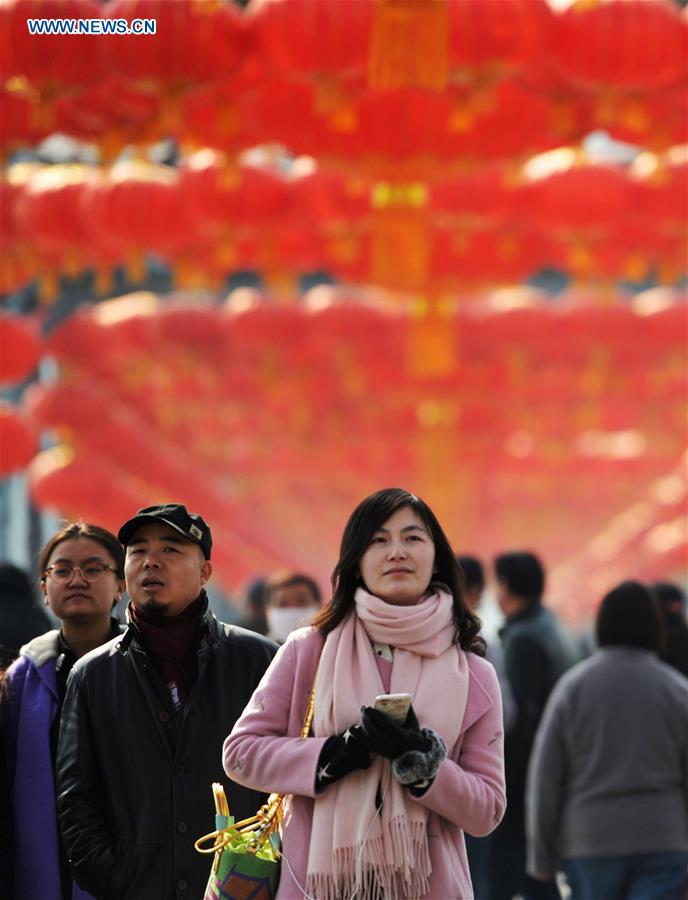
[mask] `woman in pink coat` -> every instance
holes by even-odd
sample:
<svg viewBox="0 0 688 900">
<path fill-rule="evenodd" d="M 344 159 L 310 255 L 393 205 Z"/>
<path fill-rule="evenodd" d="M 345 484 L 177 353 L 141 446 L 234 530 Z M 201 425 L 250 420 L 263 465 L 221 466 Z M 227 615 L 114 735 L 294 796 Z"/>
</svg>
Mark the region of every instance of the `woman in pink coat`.
<svg viewBox="0 0 688 900">
<path fill-rule="evenodd" d="M 462 832 L 482 837 L 499 825 L 505 806 L 501 699 L 495 671 L 485 660 L 479 622 L 462 599 L 462 575 L 451 547 L 434 514 L 422 500 L 400 489 L 386 489 L 368 497 L 354 510 L 343 535 L 339 561 L 333 572 L 333 599 L 316 617 L 312 627 L 294 632 L 279 651 L 223 748 L 224 768 L 232 780 L 255 789 L 290 795 L 282 824 L 283 860 L 278 898 L 328 900 L 414 900 L 421 897 L 466 900 L 473 897 Z M 413 705 L 402 724 L 374 707 L 377 694 L 410 693 Z M 311 736 L 302 740 L 300 731 L 315 678 L 315 712 Z"/>
</svg>

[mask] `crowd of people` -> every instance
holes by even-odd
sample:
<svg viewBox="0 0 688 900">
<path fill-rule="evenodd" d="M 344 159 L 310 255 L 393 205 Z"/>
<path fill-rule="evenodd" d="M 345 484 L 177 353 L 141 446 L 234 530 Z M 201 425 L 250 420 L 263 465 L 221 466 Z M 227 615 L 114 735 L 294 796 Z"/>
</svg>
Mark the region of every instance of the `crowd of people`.
<svg viewBox="0 0 688 900">
<path fill-rule="evenodd" d="M 30 602 L 30 582 L 15 566 L 0 566 L 0 898 L 131 898 L 135 900 L 201 900 L 211 867 L 193 841 L 212 830 L 211 782 L 222 784 L 236 820 L 253 815 L 272 791 L 285 795 L 279 900 L 420 900 L 539 900 L 684 900 L 688 894 L 688 629 L 683 592 L 674 584 L 644 585 L 631 580 L 612 587 L 598 606 L 593 654 L 579 660 L 570 634 L 545 602 L 546 572 L 533 552 L 505 552 L 496 557 L 488 574 L 477 557 L 456 556 L 439 521 L 425 502 L 402 489 L 384 489 L 362 500 L 346 522 L 327 603 L 316 581 L 303 572 L 278 572 L 249 586 L 243 626 L 224 624 L 210 611 L 206 588 L 212 574 L 212 534 L 203 517 L 174 502 L 141 509 L 114 534 L 94 524 L 67 523 L 44 546 L 35 574 L 52 619 Z M 488 580 L 504 619 L 499 634 L 486 641 L 479 616 Z M 308 738 L 300 736 L 310 696 L 314 696 L 314 717 Z M 380 698 L 392 694 L 406 704 L 396 717 Z M 127 595 L 126 624 L 119 624 L 112 611 Z"/>
</svg>

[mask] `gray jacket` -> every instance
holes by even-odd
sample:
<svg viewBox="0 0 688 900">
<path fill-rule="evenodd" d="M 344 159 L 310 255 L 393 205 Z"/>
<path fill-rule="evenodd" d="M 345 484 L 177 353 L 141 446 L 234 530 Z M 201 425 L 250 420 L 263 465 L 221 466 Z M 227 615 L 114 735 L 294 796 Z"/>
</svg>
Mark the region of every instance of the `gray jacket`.
<svg viewBox="0 0 688 900">
<path fill-rule="evenodd" d="M 531 874 L 554 874 L 559 859 L 688 850 L 688 680 L 660 661 L 652 652 L 629 647 L 604 647 L 564 675 L 552 693 L 539 728 L 529 768 L 527 795 L 528 869 Z"/>
</svg>

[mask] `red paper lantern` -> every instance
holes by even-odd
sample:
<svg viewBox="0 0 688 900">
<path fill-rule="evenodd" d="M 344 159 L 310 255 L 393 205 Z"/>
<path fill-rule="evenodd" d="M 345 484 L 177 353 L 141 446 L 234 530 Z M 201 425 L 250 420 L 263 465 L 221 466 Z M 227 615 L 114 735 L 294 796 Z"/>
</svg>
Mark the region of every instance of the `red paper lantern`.
<svg viewBox="0 0 688 900">
<path fill-rule="evenodd" d="M 73 453 L 61 448 L 54 448 L 39 454 L 30 465 L 28 473 L 29 490 L 33 502 L 40 508 L 48 508 L 59 513 L 68 520 L 94 521 L 114 531 L 140 507 L 141 499 L 140 489 L 132 479 L 105 458 L 74 457 Z"/>
<path fill-rule="evenodd" d="M 654 0 L 607 0 L 599 3 L 574 3 L 556 17 L 550 59 L 559 72 L 577 86 L 590 89 L 655 89 L 681 80 L 687 73 L 686 32 L 679 10 L 675 5 Z"/>
<path fill-rule="evenodd" d="M 44 167 L 29 180 L 18 205 L 17 216 L 24 241 L 35 246 L 43 262 L 52 268 L 65 268 L 71 273 L 75 273 L 84 267 L 89 261 L 88 251 L 92 229 L 82 214 L 81 205 L 84 187 L 88 184 L 94 185 L 99 182 L 99 170 L 80 165 L 70 164 Z"/>
<path fill-rule="evenodd" d="M 37 450 L 38 442 L 36 433 L 17 409 L 4 402 L 0 402 L 0 476 L 5 477 L 23 469 Z"/>
<path fill-rule="evenodd" d="M 116 163 L 101 182 L 89 186 L 83 193 L 82 208 L 84 219 L 89 222 L 101 247 L 105 249 L 115 248 L 122 254 L 130 256 L 148 251 L 156 251 L 166 254 L 173 254 L 191 241 L 183 202 L 179 189 L 179 173 L 174 169 L 134 160 Z"/>
<path fill-rule="evenodd" d="M 242 233 L 277 225 L 284 214 L 286 205 L 286 194 L 285 183 L 276 173 L 253 166 L 237 166 L 230 164 L 219 155 L 210 151 L 202 151 L 190 157 L 180 172 L 180 190 L 183 203 L 193 219 L 200 235 L 210 235 L 221 238 L 231 232 Z"/>
<path fill-rule="evenodd" d="M 130 22 L 135 19 L 156 19 L 156 34 L 114 35 L 105 38 L 109 60 L 115 73 L 138 85 L 164 90 L 171 95 L 221 77 L 237 69 L 244 60 L 246 44 L 244 26 L 240 10 L 232 3 L 199 2 L 194 0 L 114 0 L 106 6 L 105 15 L 112 19 L 123 18 Z"/>
<path fill-rule="evenodd" d="M 34 329 L 18 317 L 9 315 L 1 315 L 0 320 L 0 383 L 5 384 L 17 382 L 26 378 L 33 372 L 37 365 L 41 354 L 41 345 Z"/>
<path fill-rule="evenodd" d="M 36 275 L 35 253 L 30 236 L 26 241 L 22 234 L 18 218 L 18 211 L 21 206 L 27 186 L 35 173 L 40 168 L 34 163 L 21 163 L 8 168 L 0 181 L 0 233 L 3 243 L 3 251 L 0 257 L 0 294 L 10 293 L 23 287 Z"/>
<path fill-rule="evenodd" d="M 48 96 L 58 94 L 64 87 L 83 84 L 85 72 L 88 78 L 95 80 L 104 72 L 104 38 L 90 34 L 31 34 L 27 26 L 27 18 L 83 20 L 101 19 L 100 6 L 91 0 L 5 0 L 0 6 L 0 31 L 4 36 L 0 43 L 3 59 L 3 78 L 25 78 L 32 86 Z"/>
<path fill-rule="evenodd" d="M 148 138 L 156 140 L 166 135 L 151 130 L 151 126 L 157 123 L 161 105 L 161 100 L 158 94 L 142 91 L 121 77 L 108 77 L 84 86 L 78 94 L 61 97 L 55 100 L 55 111 L 56 129 L 84 141 L 97 141 L 106 161 L 115 156 L 126 144 L 143 142 Z"/>
<path fill-rule="evenodd" d="M 247 11 L 249 22 L 255 34 L 259 49 L 277 70 L 307 75 L 316 80 L 328 76 L 338 80 L 362 75 L 365 70 L 373 11 L 374 0 L 358 0 L 354 3 L 344 0 L 264 0 L 250 4 Z"/>
<path fill-rule="evenodd" d="M 686 113 L 686 92 L 684 82 L 670 87 L 649 91 L 645 90 L 629 92 L 623 94 L 602 92 L 591 105 L 591 130 L 595 127 L 603 128 L 616 140 L 658 151 L 688 143 L 688 117 Z"/>
<path fill-rule="evenodd" d="M 449 3 L 450 39 L 450 61 L 452 80 L 478 84 L 498 80 L 506 75 L 511 75 L 541 64 L 547 53 L 554 21 L 554 16 L 546 0 L 501 0 L 497 3 L 483 0 L 455 0 Z"/>
<path fill-rule="evenodd" d="M 0 108 L 2 112 L 0 119 L 0 145 L 4 152 L 20 147 L 37 143 L 46 137 L 54 130 L 55 118 L 53 107 L 50 103 L 42 103 L 35 97 L 31 98 L 20 93 L 14 93 L 0 88 Z"/>
</svg>

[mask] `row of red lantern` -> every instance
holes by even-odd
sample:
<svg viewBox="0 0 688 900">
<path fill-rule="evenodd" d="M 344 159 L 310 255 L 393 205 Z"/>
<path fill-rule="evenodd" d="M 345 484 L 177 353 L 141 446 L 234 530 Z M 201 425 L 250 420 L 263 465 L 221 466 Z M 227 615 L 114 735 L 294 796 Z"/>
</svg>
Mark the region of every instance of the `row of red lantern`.
<svg viewBox="0 0 688 900">
<path fill-rule="evenodd" d="M 496 166 L 429 184 L 369 182 L 319 170 L 285 179 L 273 172 L 249 166 L 228 166 L 217 156 L 203 150 L 178 169 L 137 162 L 121 162 L 108 171 L 80 166 L 37 167 L 27 163 L 11 167 L 2 183 L 2 230 L 6 244 L 1 291 L 14 290 L 36 275 L 75 274 L 91 266 L 101 270 L 138 260 L 149 251 L 180 267 L 181 284 L 187 272 L 207 287 L 239 269 L 254 269 L 268 276 L 326 269 L 341 280 L 411 291 L 450 291 L 462 286 L 519 282 L 546 266 L 560 268 L 576 276 L 641 279 L 654 266 L 668 282 L 685 272 L 686 206 L 688 167 L 683 157 L 668 158 L 650 174 L 604 165 L 571 166 L 545 176 L 526 177 Z"/>
<path fill-rule="evenodd" d="M 571 559 L 561 568 L 561 591 L 571 591 L 581 578 L 589 583 L 599 595 L 605 592 L 608 585 L 630 577 L 649 581 L 683 579 L 688 568 L 688 522 L 686 518 L 686 499 L 688 495 L 688 481 L 686 477 L 686 453 L 681 453 L 677 463 L 644 489 L 638 492 L 631 506 L 619 510 L 616 515 L 603 525 L 584 548 L 571 555 Z M 580 606 L 582 611 L 590 605 L 581 601 Z"/>
<path fill-rule="evenodd" d="M 402 431 L 426 424 L 473 434 L 477 456 L 493 441 L 505 441 L 509 434 L 523 432 L 530 436 L 504 447 L 506 455 L 526 459 L 538 454 L 542 442 L 550 438 L 568 443 L 563 455 L 614 458 L 615 446 L 602 440 L 577 447 L 572 442 L 581 431 L 649 431 L 653 440 L 643 449 L 631 442 L 627 459 L 652 456 L 663 443 L 657 431 L 675 432 L 685 408 L 681 337 L 686 324 L 686 307 L 678 305 L 647 317 L 625 309 L 520 310 L 502 314 L 456 315 L 435 321 L 436 333 L 428 332 L 425 320 L 374 309 L 337 306 L 314 313 L 301 308 L 260 307 L 239 315 L 212 309 L 184 308 L 145 312 L 104 326 L 91 314 L 75 316 L 52 336 L 46 348 L 66 367 L 68 385 L 31 401 L 40 424 L 89 430 L 102 415 L 102 402 L 92 400 L 86 386 L 70 384 L 86 376 L 106 387 L 118 405 L 132 410 L 182 446 L 205 446 L 208 466 L 220 469 L 227 456 L 250 467 L 261 457 L 246 450 L 268 436 L 264 428 L 275 428 L 264 448 L 303 439 L 340 440 L 350 418 L 360 418 L 362 408 L 376 412 L 358 426 L 376 428 L 379 417 L 385 416 L 389 427 Z M 440 342 L 450 361 L 443 372 L 423 367 L 423 358 L 433 354 L 432 340 Z M 243 445 L 225 441 L 227 431 L 240 434 Z M 104 445 L 118 445 L 117 437 L 108 435 Z M 289 435 L 279 436 L 284 423 L 290 423 Z"/>
<path fill-rule="evenodd" d="M 601 4 L 574 4 L 563 10 L 555 10 L 544 0 L 500 0 L 499 4 L 476 0 L 436 0 L 432 3 L 410 4 L 401 0 L 357 0 L 355 8 L 346 0 L 254 0 L 243 15 L 233 2 L 208 3 L 190 0 L 111 0 L 102 7 L 90 0 L 4 0 L 0 15 L 6 76 L 24 78 L 36 89 L 51 92 L 113 73 L 132 82 L 176 93 L 219 79 L 250 62 L 280 75 L 316 80 L 366 81 L 388 87 L 400 83 L 440 89 L 452 82 L 471 83 L 497 79 L 506 72 L 526 79 L 570 81 L 586 89 L 603 87 L 649 89 L 680 81 L 688 72 L 685 56 L 686 22 L 670 0 L 610 0 Z M 27 27 L 28 17 L 99 21 L 97 41 L 90 35 L 32 34 Z M 119 19 L 155 21 L 155 34 L 107 34 L 103 23 Z"/>
<path fill-rule="evenodd" d="M 69 368 L 88 370 L 93 377 L 116 385 L 127 402 L 137 403 L 141 383 L 149 382 L 145 403 L 153 417 L 158 400 L 164 400 L 172 379 L 181 399 L 205 392 L 231 397 L 244 391 L 269 390 L 275 370 L 294 372 L 299 380 L 313 367 L 319 371 L 314 401 L 344 403 L 357 395 L 348 390 L 341 368 L 345 363 L 366 371 L 371 381 L 397 381 L 423 374 L 418 361 L 425 338 L 441 339 L 451 363 L 443 370 L 425 371 L 458 406 L 437 416 L 451 422 L 460 414 L 464 425 L 485 396 L 538 404 L 580 399 L 583 405 L 565 421 L 565 432 L 597 421 L 628 428 L 641 412 L 640 402 L 651 404 L 657 395 L 678 401 L 683 397 L 684 366 L 680 347 L 687 313 L 679 297 L 661 312 L 641 316 L 626 305 L 598 307 L 563 302 L 553 308 L 533 307 L 495 313 L 480 308 L 458 314 L 449 311 L 397 314 L 392 317 L 379 308 L 358 306 L 343 294 L 331 293 L 330 305 L 314 315 L 307 306 L 275 307 L 265 303 L 242 315 L 210 309 L 160 309 L 151 294 L 130 301 L 138 315 L 127 315 L 106 327 L 99 323 L 100 311 L 74 316 L 45 342 L 27 322 L 13 315 L 0 318 L 1 383 L 9 384 L 30 376 L 41 355 L 50 354 Z M 162 370 L 149 376 L 147 362 L 154 350 Z M 331 356 L 330 347 L 349 342 L 346 356 Z M 405 370 L 399 371 L 399 347 L 406 347 Z M 596 402 L 596 415 L 584 404 L 588 401 Z M 234 367 L 225 365 L 228 358 L 238 361 Z M 271 360 L 263 367 L 256 360 Z M 174 380 L 166 367 L 174 367 Z"/>
<path fill-rule="evenodd" d="M 31 469 L 32 492 L 38 503 L 72 513 L 100 511 L 100 518 L 127 515 L 127 508 L 179 496 L 217 520 L 237 575 L 250 559 L 318 567 L 323 541 L 331 543 L 353 504 L 367 491 L 391 482 L 410 485 L 440 508 L 461 546 L 516 540 L 517 523 L 538 547 L 559 557 L 595 530 L 646 483 L 659 476 L 681 449 L 685 404 L 680 357 L 687 310 L 679 305 L 644 317 L 625 309 L 521 310 L 499 315 L 463 315 L 443 321 L 440 338 L 449 331 L 455 349 L 452 368 L 432 377 L 421 363 L 434 353 L 431 334 L 411 316 L 341 305 L 313 313 L 301 308 L 261 306 L 238 315 L 229 309 L 164 307 L 146 297 L 115 301 L 69 319 L 49 340 L 47 348 L 61 363 L 58 383 L 29 392 L 25 406 L 35 424 L 59 436 L 65 455 L 57 466 L 41 455 Z M 312 516 L 312 510 L 328 507 L 328 516 Z M 251 521 L 261 522 L 259 535 L 251 532 Z"/>
<path fill-rule="evenodd" d="M 483 161 L 516 159 L 579 140 L 595 129 L 603 129 L 618 140 L 658 150 L 686 142 L 685 89 L 682 84 L 650 92 L 617 94 L 612 91 L 591 97 L 557 85 L 544 89 L 509 78 L 479 89 L 457 84 L 438 94 L 413 87 L 353 92 L 340 89 L 323 99 L 311 83 L 264 78 L 246 83 L 239 77 L 234 81 L 213 84 L 176 99 L 144 91 L 117 78 L 93 83 L 71 94 L 41 101 L 2 89 L 0 95 L 3 111 L 0 142 L 5 151 L 36 143 L 56 131 L 99 145 L 106 160 L 130 144 L 142 145 L 170 137 L 187 147 L 211 147 L 232 153 L 260 144 L 283 143 L 292 153 L 310 155 L 344 171 L 363 170 L 377 177 L 435 178 L 439 166 L 445 171 L 479 165 Z"/>
<path fill-rule="evenodd" d="M 28 34 L 27 15 L 60 17 L 98 19 L 102 12 L 89 0 L 45 0 L 35 8 L 32 0 L 10 0 L 0 7 L 0 34 L 5 36 L 2 139 L 5 147 L 34 142 L 57 130 L 84 140 L 98 141 L 107 155 L 130 143 L 143 143 L 169 136 L 193 144 L 233 151 L 260 143 L 281 141 L 294 152 L 311 154 L 343 166 L 364 165 L 383 176 L 400 171 L 419 175 L 436 165 L 524 155 L 576 140 L 597 127 L 620 139 L 661 149 L 685 141 L 686 21 L 668 0 L 613 0 L 590 7 L 577 4 L 555 15 L 544 0 L 435 0 L 430 4 L 410 4 L 395 0 L 357 0 L 355 10 L 343 0 L 272 0 L 242 16 L 234 5 L 181 0 L 117 0 L 106 7 L 105 18 L 156 18 L 157 35 L 39 36 Z M 414 75 L 413 54 L 436 64 L 443 54 L 424 45 L 422 22 L 446 6 L 446 74 L 442 88 L 431 91 Z M 387 14 L 403 26 L 379 55 L 403 76 L 367 81 L 365 75 L 375 18 Z"/>
</svg>

